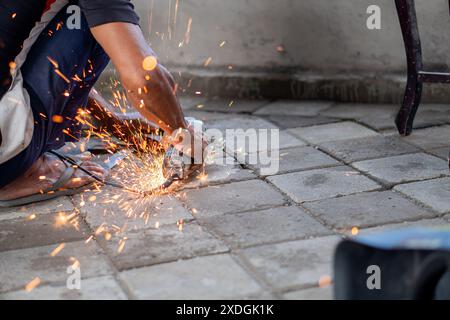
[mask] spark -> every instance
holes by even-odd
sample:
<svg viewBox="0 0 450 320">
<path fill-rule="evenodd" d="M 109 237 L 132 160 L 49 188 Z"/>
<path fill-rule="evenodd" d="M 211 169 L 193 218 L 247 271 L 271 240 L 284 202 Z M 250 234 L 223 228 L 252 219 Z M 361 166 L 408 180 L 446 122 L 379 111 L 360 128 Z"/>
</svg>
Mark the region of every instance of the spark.
<svg viewBox="0 0 450 320">
<path fill-rule="evenodd" d="M 278 45 L 280 46 L 277 46 L 276 50 L 278 51 L 276 52 L 283 53 L 285 52 L 285 49 L 283 45 Z"/>
<path fill-rule="evenodd" d="M 56 247 L 50 254 L 51 257 L 55 257 L 58 254 L 64 249 L 65 245 L 65 243 L 62 243 Z"/>
<path fill-rule="evenodd" d="M 30 292 L 35 288 L 41 283 L 41 281 L 39 277 L 36 277 L 25 286 L 25 291 Z"/>
<path fill-rule="evenodd" d="M 123 238 L 119 241 L 119 245 L 117 251 L 119 254 L 123 251 L 127 238 L 125 237 Z"/>
<path fill-rule="evenodd" d="M 11 16 L 12 19 L 15 19 L 17 15 L 17 13 L 13 13 Z"/>
<path fill-rule="evenodd" d="M 208 177 L 209 176 L 205 173 L 200 173 L 202 174 L 199 174 L 196 178 L 201 181 L 203 182 L 207 181 Z"/>
<path fill-rule="evenodd" d="M 219 46 L 222 47 L 224 47 L 226 43 L 226 41 L 222 41 Z"/>
<path fill-rule="evenodd" d="M 90 236 L 85 240 L 85 244 L 87 244 L 95 237 L 92 235 Z"/>
<path fill-rule="evenodd" d="M 74 257 L 70 257 L 69 259 L 72 263 L 71 267 L 74 269 L 79 269 L 80 265 L 80 262 Z"/>
<path fill-rule="evenodd" d="M 183 219 L 181 219 L 177 221 L 177 226 L 179 231 L 183 231 L 184 226 L 184 222 Z"/>
<path fill-rule="evenodd" d="M 70 83 L 70 81 L 59 69 L 55 69 L 55 73 L 61 77 L 66 83 Z"/>
<path fill-rule="evenodd" d="M 354 236 L 358 235 L 359 233 L 359 229 L 357 227 L 353 227 L 351 230 L 351 234 Z"/>
<path fill-rule="evenodd" d="M 323 275 L 325 276 L 321 276 L 318 282 L 319 287 L 322 288 L 330 286 L 332 283 L 332 278 L 328 275 Z"/>
<path fill-rule="evenodd" d="M 209 57 L 205 60 L 204 65 L 204 67 L 210 66 L 208 65 L 211 63 L 212 59 L 212 57 Z"/>
<path fill-rule="evenodd" d="M 147 71 L 151 71 L 155 69 L 158 63 L 156 57 L 152 56 L 148 56 L 143 60 L 142 65 L 143 69 Z"/>
<path fill-rule="evenodd" d="M 63 123 L 63 119 L 64 120 L 62 116 L 60 115 L 53 115 L 52 117 L 52 121 L 55 123 Z"/>
<path fill-rule="evenodd" d="M 191 31 L 192 25 L 192 18 L 191 16 L 188 20 L 187 28 L 185 34 L 184 39 L 184 43 L 189 44 L 190 40 Z"/>
</svg>

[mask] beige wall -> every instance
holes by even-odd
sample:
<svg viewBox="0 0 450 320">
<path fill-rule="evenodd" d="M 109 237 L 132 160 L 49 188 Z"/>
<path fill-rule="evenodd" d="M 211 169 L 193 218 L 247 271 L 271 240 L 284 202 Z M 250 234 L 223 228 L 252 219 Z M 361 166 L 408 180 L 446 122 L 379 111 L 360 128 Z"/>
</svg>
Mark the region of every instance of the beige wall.
<svg viewBox="0 0 450 320">
<path fill-rule="evenodd" d="M 175 15 L 176 0 L 134 0 L 142 20 L 141 25 L 153 47 L 163 61 L 170 66 L 201 67 L 208 57 L 213 57 L 209 69 L 220 68 L 226 69 L 228 65 L 233 65 L 236 70 L 246 69 L 254 71 L 293 68 L 310 71 L 314 73 L 339 73 L 343 71 L 354 73 L 397 72 L 404 70 L 404 54 L 401 36 L 393 0 L 179 0 L 176 22 Z M 425 50 L 424 56 L 429 65 L 441 64 L 441 69 L 446 68 L 450 61 L 450 18 L 447 0 L 416 0 Z M 381 7 L 382 19 L 382 30 L 371 31 L 366 28 L 366 9 L 371 4 L 377 4 Z M 189 43 L 179 47 L 180 42 L 184 40 L 189 17 L 193 19 Z M 280 44 L 286 49 L 285 53 L 276 52 Z M 227 41 L 221 49 L 219 46 L 222 41 Z"/>
</svg>

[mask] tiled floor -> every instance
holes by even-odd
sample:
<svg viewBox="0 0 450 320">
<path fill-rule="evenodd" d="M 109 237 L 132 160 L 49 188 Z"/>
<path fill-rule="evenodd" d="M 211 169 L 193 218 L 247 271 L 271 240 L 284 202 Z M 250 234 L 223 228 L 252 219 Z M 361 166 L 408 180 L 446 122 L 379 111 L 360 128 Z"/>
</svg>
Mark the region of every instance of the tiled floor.
<svg viewBox="0 0 450 320">
<path fill-rule="evenodd" d="M 142 201 L 127 200 L 127 195 L 109 188 L 20 208 L 0 209 L 0 299 L 92 299 L 197 299 L 332 299 L 332 287 L 322 280 L 332 278 L 332 258 L 335 245 L 356 226 L 362 234 L 415 225 L 442 225 L 450 221 L 450 180 L 446 157 L 450 144 L 450 107 L 428 105 L 418 115 L 418 128 L 411 137 L 401 138 L 392 130 L 396 106 L 384 105 L 335 104 L 327 102 L 263 101 L 200 100 L 195 98 L 184 99 L 187 115 L 199 117 L 212 129 L 280 129 L 280 170 L 273 174 L 263 174 L 260 165 L 250 164 L 248 158 L 232 148 L 227 151 L 237 159 L 225 165 L 213 165 L 208 168 L 208 181 L 192 181 L 176 193 Z M 81 272 L 81 289 L 69 289 L 67 285 L 72 274 L 68 268 L 76 264 Z M 29 292 L 23 289 L 31 282 L 38 285 Z M 269 149 L 258 148 L 255 153 Z"/>
</svg>

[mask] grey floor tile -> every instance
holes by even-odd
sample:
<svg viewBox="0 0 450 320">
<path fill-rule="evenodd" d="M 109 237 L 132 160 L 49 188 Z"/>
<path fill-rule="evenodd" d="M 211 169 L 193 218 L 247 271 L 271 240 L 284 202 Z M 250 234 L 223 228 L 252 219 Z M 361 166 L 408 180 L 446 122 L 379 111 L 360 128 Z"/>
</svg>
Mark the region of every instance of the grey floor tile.
<svg viewBox="0 0 450 320">
<path fill-rule="evenodd" d="M 420 182 L 398 185 L 394 189 L 430 207 L 436 211 L 441 213 L 450 212 L 450 178 L 442 178 L 440 179 L 436 179 Z"/>
<path fill-rule="evenodd" d="M 375 136 L 373 137 L 361 138 L 341 141 L 327 142 L 319 145 L 321 148 L 338 158 L 348 163 L 356 161 L 399 155 L 409 153 L 419 152 L 419 149 L 402 141 L 400 137 L 393 136 L 389 137 Z"/>
<path fill-rule="evenodd" d="M 126 239 L 115 237 L 108 241 L 102 241 L 114 263 L 121 270 L 145 266 L 203 255 L 229 251 L 227 247 L 197 224 L 193 223 L 184 224 L 181 231 L 175 226 L 166 226 L 156 230 L 152 229 L 141 230 L 128 232 L 125 237 Z"/>
<path fill-rule="evenodd" d="M 381 187 L 378 184 L 357 172 L 347 167 L 340 166 L 331 168 L 313 170 L 286 174 L 268 177 L 268 180 L 278 187 L 297 203 L 302 203 L 308 201 L 313 201 L 347 195 L 360 192 L 375 190 Z"/>
<path fill-rule="evenodd" d="M 422 180 L 434 178 L 449 174 L 447 162 L 436 157 L 422 153 L 416 153 L 385 158 L 356 162 L 352 165 L 359 170 L 368 174 L 382 181 L 386 184 L 393 184 L 402 183 L 410 181 Z"/>
<path fill-rule="evenodd" d="M 313 214 L 330 226 L 337 229 L 345 229 L 349 230 L 353 227 L 360 227 L 399 222 L 424 218 L 429 218 L 435 216 L 436 214 L 414 204 L 414 203 L 391 191 L 386 191 L 382 192 L 370 192 L 357 194 L 334 199 L 330 199 L 314 202 L 304 204 Z"/>
<path fill-rule="evenodd" d="M 260 175 L 268 175 L 281 174 L 296 171 L 305 170 L 309 170 L 323 167 L 340 165 L 339 162 L 326 154 L 312 147 L 301 147 L 297 148 L 293 148 L 281 150 L 277 153 L 265 153 L 267 152 L 257 154 L 257 164 L 249 164 L 250 160 L 253 163 L 251 155 L 246 155 L 245 159 L 239 159 L 248 164 L 248 166 L 254 170 Z M 278 165 L 278 170 L 274 170 L 270 174 L 266 174 L 261 168 L 274 168 Z M 266 158 L 273 159 L 267 164 Z M 261 161 L 262 158 L 265 161 Z"/>
<path fill-rule="evenodd" d="M 62 242 L 68 242 L 85 239 L 89 237 L 90 233 L 87 227 L 80 217 L 75 214 L 71 219 L 71 213 L 54 214 L 38 215 L 33 219 L 25 219 L 21 218 L 17 219 L 2 221 L 0 223 L 0 251 L 12 250 L 33 247 L 38 247 L 53 244 L 58 244 Z"/>
<path fill-rule="evenodd" d="M 216 255 L 214 256 L 202 257 L 149 267 L 130 270 L 121 273 L 120 277 L 126 282 L 135 296 L 141 299 L 209 299 L 237 299 L 248 296 L 257 294 L 262 290 L 256 282 L 228 255 Z"/>
<path fill-rule="evenodd" d="M 352 122 L 343 122 L 299 128 L 290 129 L 287 131 L 312 144 L 320 144 L 326 142 L 361 138 L 373 136 L 377 136 L 378 133 L 359 124 Z"/>
<path fill-rule="evenodd" d="M 332 277 L 332 260 L 334 249 L 340 238 L 332 235 L 327 237 L 310 239 L 263 246 L 245 249 L 241 252 L 249 261 L 252 266 L 269 281 L 270 284 L 279 289 L 309 285 L 317 285 L 323 276 Z"/>
<path fill-rule="evenodd" d="M 204 220 L 207 229 L 226 241 L 236 247 L 243 247 L 267 243 L 276 242 L 306 238 L 313 236 L 326 235 L 332 232 L 312 218 L 301 209 L 293 206 L 288 207 L 284 206 L 267 210 L 243 213 L 239 214 L 228 214 L 210 218 Z"/>
<path fill-rule="evenodd" d="M 212 216 L 225 213 L 244 211 L 268 208 L 268 207 L 281 205 L 285 202 L 283 196 L 267 183 L 259 180 L 251 180 L 247 181 L 239 182 L 213 187 L 202 188 L 197 190 L 188 190 L 186 193 L 186 201 L 187 205 L 191 210 L 194 216 L 199 218 Z"/>
<path fill-rule="evenodd" d="M 286 100 L 284 101 L 280 100 L 272 103 L 258 110 L 255 114 L 258 115 L 284 115 L 307 116 L 317 116 L 320 111 L 327 109 L 333 105 L 333 102 L 321 101 L 290 101 Z"/>
<path fill-rule="evenodd" d="M 41 286 L 50 283 L 64 285 L 71 274 L 67 272 L 68 267 L 73 266 L 77 261 L 80 268 L 82 278 L 86 278 L 112 274 L 113 272 L 107 259 L 102 253 L 98 246 L 92 241 L 86 244 L 85 241 L 66 243 L 63 249 L 56 255 L 51 257 L 51 253 L 60 245 L 55 245 L 16 250 L 0 252 L 0 292 L 21 290 L 31 281 L 37 277 L 41 280 Z"/>
<path fill-rule="evenodd" d="M 60 286 L 45 285 L 39 288 L 39 286 L 30 292 L 23 290 L 0 294 L 0 300 L 4 299 L 7 300 L 123 300 L 128 299 L 126 295 L 112 276 L 103 276 L 94 278 L 82 279 L 80 283 L 81 285 L 80 289 L 68 289 L 66 285 Z"/>
</svg>

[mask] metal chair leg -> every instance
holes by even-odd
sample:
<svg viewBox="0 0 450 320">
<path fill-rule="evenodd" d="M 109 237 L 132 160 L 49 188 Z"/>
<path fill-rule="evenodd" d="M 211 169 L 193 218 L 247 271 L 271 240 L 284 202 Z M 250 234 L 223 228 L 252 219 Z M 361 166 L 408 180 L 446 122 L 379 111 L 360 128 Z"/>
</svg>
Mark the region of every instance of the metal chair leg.
<svg viewBox="0 0 450 320">
<path fill-rule="evenodd" d="M 407 136 L 411 134 L 413 129 L 413 125 L 416 113 L 420 104 L 422 92 L 423 84 L 416 80 L 408 81 L 403 101 L 402 106 L 397 115 L 395 121 L 397 128 L 400 134 L 404 136 Z"/>
<path fill-rule="evenodd" d="M 402 106 L 396 118 L 396 123 L 399 133 L 404 136 L 411 134 L 415 115 L 420 104 L 422 91 L 422 82 L 419 78 L 419 73 L 423 68 L 421 44 L 416 15 L 414 0 L 395 0 L 398 15 L 403 37 L 407 60 L 408 78 L 407 85 L 404 96 Z"/>
</svg>

